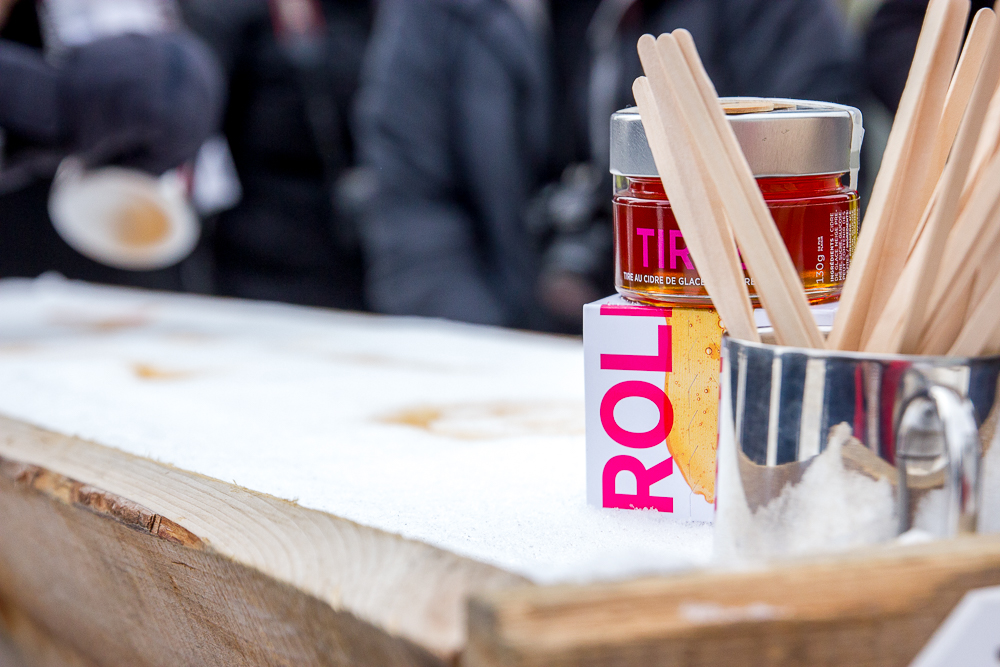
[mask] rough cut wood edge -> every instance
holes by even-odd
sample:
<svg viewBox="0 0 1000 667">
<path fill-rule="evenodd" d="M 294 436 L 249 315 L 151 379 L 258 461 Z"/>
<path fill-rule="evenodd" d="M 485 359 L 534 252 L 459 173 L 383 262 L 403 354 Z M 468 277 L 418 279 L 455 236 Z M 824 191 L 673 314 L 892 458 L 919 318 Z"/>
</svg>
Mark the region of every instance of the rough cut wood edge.
<svg viewBox="0 0 1000 667">
<path fill-rule="evenodd" d="M 738 665 L 836 667 L 906 667 L 967 590 L 1000 584 L 1000 538 L 993 536 L 856 554 L 845 559 L 792 564 L 779 569 L 725 573 L 701 573 L 612 585 L 511 590 L 478 596 L 470 603 L 470 634 L 463 667 L 532 667 L 657 665 L 661 667 L 725 667 Z"/>
<path fill-rule="evenodd" d="M 191 548 L 157 536 L 11 480 L 0 477 L 0 508 L 4 539 L 0 540 L 0 591 L 5 599 L 47 633 L 100 667 L 132 667 L 189 665 L 278 666 L 319 665 L 442 665 L 444 661 L 409 641 L 391 636 L 296 589 L 210 551 Z"/>
<path fill-rule="evenodd" d="M 95 513 L 115 520 L 130 528 L 192 548 L 201 549 L 205 546 L 200 538 L 172 521 L 159 515 L 132 501 L 34 465 L 8 460 L 0 456 L 0 477 L 4 477 L 18 485 L 34 489 L 61 502 L 85 508 Z"/>
<path fill-rule="evenodd" d="M 81 599 L 96 605 L 93 577 L 102 578 L 117 568 L 135 568 L 166 577 L 144 583 L 138 574 L 133 582 L 136 588 L 193 577 L 186 599 L 167 594 L 166 600 L 196 614 L 172 619 L 179 627 L 222 622 L 197 610 L 229 601 L 237 614 L 242 584 L 252 580 L 258 599 L 253 603 L 271 609 L 270 590 L 276 602 L 287 606 L 298 595 L 297 610 L 310 609 L 306 617 L 265 614 L 284 635 L 267 639 L 260 628 L 246 635 L 281 647 L 291 641 L 300 657 L 288 664 L 348 664 L 336 657 L 305 660 L 306 646 L 296 632 L 313 632 L 307 638 L 326 641 L 317 620 L 368 628 L 370 661 L 354 654 L 352 664 L 422 664 L 454 661 L 465 644 L 466 600 L 470 592 L 527 584 L 523 578 L 488 565 L 282 500 L 72 437 L 59 435 L 0 415 L 0 456 L 6 459 L 0 479 L 0 501 L 16 505 L 8 511 L 0 507 L 0 593 L 63 641 L 65 626 L 48 622 L 63 613 L 67 598 L 52 599 L 44 594 L 53 576 L 64 590 L 81 589 Z M 160 608 L 131 609 L 124 605 L 110 607 L 107 613 L 120 615 L 123 623 L 139 613 L 146 637 L 159 637 L 167 628 L 159 620 Z M 26 499 L 44 492 L 45 511 L 36 508 L 34 522 L 24 520 Z M 203 559 L 197 575 L 175 565 Z M 130 664 L 211 664 L 187 660 Z M 82 617 L 89 617 L 87 604 L 72 605 Z M 379 645 L 401 658 L 387 662 Z M 252 615 L 265 612 L 255 605 L 242 611 Z M 8 590 L 16 581 L 20 595 L 11 598 Z M 108 640 L 130 641 L 115 632 Z M 258 659 L 252 664 L 285 664 Z M 23 588 L 33 580 L 38 590 Z M 84 560 L 92 569 L 79 569 Z"/>
</svg>

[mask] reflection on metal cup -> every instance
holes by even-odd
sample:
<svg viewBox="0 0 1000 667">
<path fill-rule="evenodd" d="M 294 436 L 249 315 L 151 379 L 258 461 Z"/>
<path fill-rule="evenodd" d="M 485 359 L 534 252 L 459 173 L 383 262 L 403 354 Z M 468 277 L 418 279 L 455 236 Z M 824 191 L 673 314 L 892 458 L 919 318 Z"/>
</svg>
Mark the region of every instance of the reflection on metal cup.
<svg viewBox="0 0 1000 667">
<path fill-rule="evenodd" d="M 975 531 L 980 512 L 983 453 L 991 447 L 998 417 L 997 384 L 1000 377 L 1000 357 L 974 359 L 873 354 L 792 348 L 746 342 L 727 337 L 723 341 L 717 487 L 716 552 L 721 559 L 753 560 L 853 548 L 891 540 L 914 528 L 940 538 Z"/>
</svg>

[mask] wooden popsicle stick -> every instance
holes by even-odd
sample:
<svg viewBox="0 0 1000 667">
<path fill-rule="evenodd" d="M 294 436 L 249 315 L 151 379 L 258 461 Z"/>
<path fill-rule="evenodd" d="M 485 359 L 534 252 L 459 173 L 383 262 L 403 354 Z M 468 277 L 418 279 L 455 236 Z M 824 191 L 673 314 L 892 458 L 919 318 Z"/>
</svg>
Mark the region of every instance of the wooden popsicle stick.
<svg viewBox="0 0 1000 667">
<path fill-rule="evenodd" d="M 926 207 L 924 212 L 911 240 L 906 260 L 909 261 L 919 240 L 922 236 L 927 224 L 936 205 L 942 183 L 939 182 L 933 193 L 931 198 Z"/>
<path fill-rule="evenodd" d="M 990 105 L 983 123 L 979 141 L 970 168 L 970 172 L 963 190 L 960 206 L 963 210 L 967 205 L 972 192 L 982 177 L 982 172 L 990 161 L 1000 148 L 1000 85 L 991 99 Z"/>
<path fill-rule="evenodd" d="M 644 63 L 658 54 L 664 72 L 676 89 L 677 101 L 721 198 L 747 268 L 754 281 L 759 299 L 767 312 L 779 344 L 801 347 L 824 348 L 825 342 L 809 308 L 800 277 L 772 217 L 731 126 L 723 113 L 718 97 L 705 70 L 689 33 L 679 29 L 674 35 L 663 34 L 655 42 L 655 53 L 647 41 L 640 53 Z"/>
<path fill-rule="evenodd" d="M 669 91 L 663 91 L 664 103 L 659 105 L 648 78 L 640 77 L 633 83 L 633 92 L 657 168 L 688 249 L 717 311 L 730 335 L 738 339 L 760 341 L 736 244 L 726 222 L 719 200 L 697 163 L 694 151 L 678 119 L 679 112 L 669 98 Z"/>
<path fill-rule="evenodd" d="M 971 297 L 969 294 L 976 270 L 994 247 L 1000 228 L 998 204 L 1000 200 L 1000 154 L 994 154 L 980 169 L 974 185 L 970 187 L 973 177 L 972 173 L 967 179 L 963 197 L 965 204 L 944 248 L 937 278 L 930 294 L 920 347 L 923 354 L 946 354 L 965 320 L 963 315 Z M 987 118 L 977 146 L 977 153 L 984 144 L 997 144 L 1000 125 L 990 126 Z M 994 95 L 988 115 L 994 110 L 998 97 Z M 987 136 L 987 132 L 993 132 L 994 136 Z"/>
<path fill-rule="evenodd" d="M 991 214 L 991 223 L 989 230 L 994 236 L 984 247 L 981 256 L 975 264 L 976 268 L 969 292 L 963 324 L 971 318 L 975 305 L 981 302 L 992 283 L 1000 273 L 1000 252 L 998 252 L 998 242 L 1000 242 L 1000 201 L 997 201 L 996 205 Z"/>
<path fill-rule="evenodd" d="M 980 355 L 1000 355 L 1000 327 L 995 327 L 987 338 L 985 343 L 980 350 Z M 971 312 L 969 317 L 971 320 Z"/>
<path fill-rule="evenodd" d="M 982 261 L 978 266 L 973 279 L 964 320 L 966 323 L 971 316 L 974 305 L 980 303 L 989 287 L 1000 272 L 1000 252 L 995 244 L 1000 236 L 998 233 L 990 252 L 985 253 Z"/>
<path fill-rule="evenodd" d="M 924 185 L 933 190 L 940 178 L 956 137 L 963 116 L 979 74 L 980 69 L 996 27 L 996 15 L 990 8 L 983 8 L 976 13 L 960 56 L 956 70 L 951 81 L 931 155 L 931 163 Z"/>
<path fill-rule="evenodd" d="M 936 304 L 933 300 L 929 303 L 926 322 L 919 347 L 920 354 L 942 355 L 947 353 L 968 318 L 968 311 L 973 307 L 972 294 L 976 277 L 980 267 L 990 253 L 994 252 L 1000 240 L 1000 207 L 995 205 L 988 214 L 989 220 L 984 225 L 984 229 L 973 244 L 970 254 L 963 258 L 961 270 L 955 274 L 951 282 L 944 285 L 943 297 Z M 937 281 L 941 283 L 941 271 Z M 959 228 L 957 224 L 953 233 Z"/>
<path fill-rule="evenodd" d="M 984 345 L 980 353 L 980 356 L 989 356 L 1000 355 L 1000 327 L 993 332 Z"/>
<path fill-rule="evenodd" d="M 929 247 L 929 234 L 924 234 L 919 240 L 909 261 L 905 264 L 887 304 L 877 321 L 872 333 L 862 346 L 862 351 L 882 353 L 902 353 L 904 348 L 905 328 L 907 324 L 907 308 L 911 308 L 914 297 L 913 283 L 917 280 L 927 258 Z"/>
<path fill-rule="evenodd" d="M 959 205 L 959 212 L 964 211 L 968 204 L 973 191 L 981 179 L 982 175 L 990 160 L 1000 149 L 1000 84 L 992 97 L 985 117 L 983 121 L 980 136 L 971 162 Z M 939 180 L 911 241 L 907 259 L 912 253 L 929 217 L 938 196 L 942 184 Z M 1000 24 L 996 24 L 995 30 L 1000 30 Z"/>
<path fill-rule="evenodd" d="M 934 202 L 924 233 L 903 273 L 902 279 L 897 281 L 885 309 L 879 318 L 870 338 L 865 344 L 865 350 L 875 352 L 898 353 L 916 353 L 919 348 L 927 302 L 926 296 L 933 288 L 941 261 L 941 252 L 956 221 L 961 194 L 978 140 L 983 120 L 1000 76 L 1000 42 L 991 23 L 988 29 L 990 39 L 952 150 L 942 175 L 938 199 Z"/>
<path fill-rule="evenodd" d="M 963 288 L 969 284 L 972 273 L 978 265 L 989 246 L 985 241 L 994 237 L 988 227 L 995 225 L 994 212 L 1000 199 L 1000 154 L 991 160 L 983 171 L 983 177 L 956 221 L 942 252 L 942 262 L 928 301 L 929 314 L 946 308 L 948 296 L 957 288 Z"/>
<path fill-rule="evenodd" d="M 987 347 L 995 337 L 997 331 L 1000 327 L 1000 274 L 994 279 L 985 292 L 982 299 L 974 307 L 969 318 L 948 353 L 949 355 L 975 357 L 988 351 Z"/>
<path fill-rule="evenodd" d="M 959 334 L 971 315 L 972 310 L 976 302 L 972 301 L 972 291 L 973 285 L 966 285 L 964 289 L 955 291 L 950 295 L 949 304 L 954 304 L 955 317 L 945 322 L 942 328 L 934 331 L 935 339 L 926 347 L 933 348 L 933 351 L 925 350 L 922 342 L 919 354 L 927 354 L 937 356 L 945 355 L 957 339 Z M 978 269 L 974 273 L 973 284 L 979 273 Z"/>
<path fill-rule="evenodd" d="M 912 228 L 903 241 L 899 240 L 900 233 L 891 233 L 894 222 L 895 204 L 906 184 L 912 183 L 914 152 L 925 160 L 934 132 L 929 135 L 927 114 L 937 123 L 942 109 L 935 104 L 939 98 L 942 107 L 946 87 L 950 81 L 951 70 L 940 66 L 940 61 L 947 61 L 951 41 L 946 37 L 954 22 L 945 20 L 954 12 L 951 0 L 930 0 L 911 68 L 890 135 L 842 293 L 833 329 L 827 340 L 828 348 L 843 350 L 857 350 L 861 347 L 867 317 L 877 290 L 875 285 L 883 252 L 900 251 L 889 245 L 890 241 L 906 251 L 913 236 Z"/>
<path fill-rule="evenodd" d="M 753 113 L 769 112 L 775 109 L 775 104 L 769 100 L 761 98 L 745 98 L 734 100 L 728 100 L 721 103 L 723 109 L 726 115 L 737 115 Z"/>
<path fill-rule="evenodd" d="M 889 300 L 906 260 L 906 250 L 933 192 L 934 183 L 927 183 L 926 176 L 930 167 L 929 155 L 941 116 L 944 102 L 961 43 L 969 7 L 969 0 L 950 0 L 945 17 L 940 45 L 931 63 L 928 85 L 924 91 L 906 164 L 906 176 L 901 182 L 892 211 L 884 246 L 878 260 L 878 265 L 862 336 L 862 349 L 874 349 L 866 344 L 879 319 L 890 305 Z"/>
<path fill-rule="evenodd" d="M 910 244 L 909 255 L 913 251 L 930 215 L 939 192 L 941 174 L 946 163 L 988 47 L 990 39 L 996 28 L 996 15 L 990 8 L 982 8 L 975 16 L 949 88 L 931 159 L 931 167 L 925 180 L 933 192 Z M 970 168 L 970 179 L 976 174 L 976 167 L 980 166 L 979 143 Z M 963 197 L 960 208 L 966 203 Z"/>
</svg>

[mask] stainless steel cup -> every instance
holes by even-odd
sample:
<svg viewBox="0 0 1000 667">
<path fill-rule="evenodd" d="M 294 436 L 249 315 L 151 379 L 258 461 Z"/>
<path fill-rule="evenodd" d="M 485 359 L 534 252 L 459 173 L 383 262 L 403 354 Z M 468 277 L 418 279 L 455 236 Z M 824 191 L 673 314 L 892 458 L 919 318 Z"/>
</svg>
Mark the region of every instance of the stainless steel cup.
<svg viewBox="0 0 1000 667">
<path fill-rule="evenodd" d="M 996 430 L 1000 357 L 974 359 L 873 354 L 790 348 L 723 338 L 715 540 L 717 555 L 752 560 L 858 547 L 892 539 L 914 527 L 940 537 L 975 531 L 980 508 L 981 462 Z"/>
</svg>

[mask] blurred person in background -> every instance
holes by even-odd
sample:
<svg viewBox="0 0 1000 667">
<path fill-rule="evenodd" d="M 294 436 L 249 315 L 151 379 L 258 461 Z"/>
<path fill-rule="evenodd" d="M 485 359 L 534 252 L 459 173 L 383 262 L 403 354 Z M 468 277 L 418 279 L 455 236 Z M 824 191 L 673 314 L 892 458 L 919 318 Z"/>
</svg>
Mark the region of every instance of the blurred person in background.
<svg viewBox="0 0 1000 667">
<path fill-rule="evenodd" d="M 348 119 L 374 11 L 370 0 L 180 0 L 186 22 L 211 45 L 223 63 L 229 78 L 229 102 L 223 124 L 244 194 L 240 205 L 219 215 L 209 241 L 215 261 L 216 290 L 225 295 L 363 310 L 363 270 L 354 220 L 357 204 L 367 187 L 363 173 L 352 171 L 354 151 Z"/>
<path fill-rule="evenodd" d="M 0 276 L 32 277 L 53 269 L 73 278 L 165 289 L 182 288 L 178 269 L 142 272 L 114 269 L 87 259 L 72 249 L 56 234 L 48 217 L 47 202 L 53 175 L 61 160 L 70 155 L 78 156 L 89 169 L 113 164 L 155 175 L 192 163 L 206 139 L 217 130 L 224 94 L 222 72 L 209 49 L 183 29 L 175 6 L 168 0 L 0 0 L 0 129 L 4 137 L 0 170 Z"/>
<path fill-rule="evenodd" d="M 884 0 L 868 27 L 865 40 L 863 60 L 867 85 L 871 91 L 892 113 L 896 112 L 906 81 L 929 0 Z M 994 7 L 992 0 L 972 0 L 969 25 L 978 9 Z"/>
<path fill-rule="evenodd" d="M 839 10 L 824 0 L 385 0 L 378 17 L 356 115 L 360 154 L 377 182 L 360 227 L 368 262 L 367 293 L 373 307 L 383 312 L 435 316 L 488 324 L 578 333 L 584 303 L 612 293 L 611 179 L 608 174 L 610 114 L 633 103 L 630 84 L 642 72 L 635 47 L 640 34 L 690 29 L 720 95 L 778 96 L 844 102 L 853 100 L 850 48 Z"/>
</svg>

